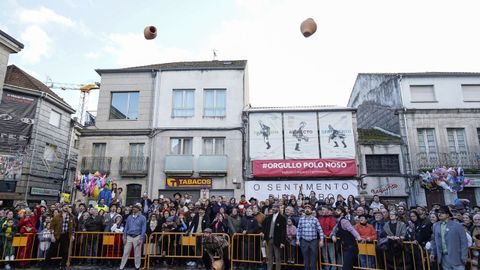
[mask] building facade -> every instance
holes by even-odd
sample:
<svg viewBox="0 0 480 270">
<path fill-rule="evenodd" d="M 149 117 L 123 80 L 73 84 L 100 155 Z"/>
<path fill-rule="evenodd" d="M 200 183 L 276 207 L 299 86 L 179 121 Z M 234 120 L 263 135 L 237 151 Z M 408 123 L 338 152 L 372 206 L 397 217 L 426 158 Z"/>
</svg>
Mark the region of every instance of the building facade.
<svg viewBox="0 0 480 270">
<path fill-rule="evenodd" d="M 263 200 L 271 196 L 280 197 L 284 195 L 297 195 L 302 192 L 306 197 L 313 191 L 318 199 L 332 197 L 336 199 L 339 194 L 346 198 L 350 195 L 358 196 L 359 192 L 357 147 L 356 116 L 355 109 L 330 106 L 314 106 L 308 107 L 249 108 L 245 112 L 247 135 L 246 153 L 248 158 L 245 164 L 245 193 L 248 198 L 253 197 Z"/>
<path fill-rule="evenodd" d="M 13 53 L 17 53 L 21 51 L 25 46 L 17 40 L 1 30 L 0 31 L 0 102 L 1 102 L 4 81 L 7 70 L 9 55 Z"/>
<path fill-rule="evenodd" d="M 71 107 L 44 84 L 14 65 L 10 65 L 7 69 L 3 89 L 3 99 L 0 105 L 0 154 L 0 196 L 3 200 L 4 205 L 10 206 L 21 200 L 30 204 L 38 203 L 42 200 L 49 202 L 57 202 L 61 192 L 70 190 L 65 186 L 65 182 L 71 182 L 73 175 L 68 172 L 76 169 L 68 166 L 76 162 L 70 152 L 73 127 L 70 115 L 75 112 Z"/>
<path fill-rule="evenodd" d="M 102 69 L 97 71 L 101 76 L 101 87 L 95 125 L 88 127 L 81 132 L 80 145 L 81 172 L 86 173 L 98 170 L 109 173 L 123 189 L 126 196 L 124 201 L 129 204 L 139 200 L 145 191 L 152 197 L 188 192 L 195 198 L 216 194 L 230 196 L 237 195 L 242 182 L 243 142 L 243 132 L 242 111 L 248 103 L 248 81 L 246 61 L 208 61 L 204 62 L 181 62 L 122 69 Z"/>
<path fill-rule="evenodd" d="M 410 204 L 429 205 L 433 202 L 451 203 L 457 198 L 467 198 L 476 206 L 480 201 L 480 187 L 478 182 L 480 143 L 480 73 L 408 73 L 386 74 L 359 74 L 352 91 L 348 106 L 357 108 L 358 118 L 358 127 L 367 129 L 377 127 L 400 136 L 403 142 L 402 149 L 403 157 L 399 157 L 399 165 L 404 172 L 407 186 L 411 186 Z M 421 173 L 432 170 L 439 166 L 462 167 L 467 177 L 472 179 L 471 184 L 459 193 L 446 190 L 429 191 L 420 187 L 419 181 L 412 180 Z"/>
</svg>

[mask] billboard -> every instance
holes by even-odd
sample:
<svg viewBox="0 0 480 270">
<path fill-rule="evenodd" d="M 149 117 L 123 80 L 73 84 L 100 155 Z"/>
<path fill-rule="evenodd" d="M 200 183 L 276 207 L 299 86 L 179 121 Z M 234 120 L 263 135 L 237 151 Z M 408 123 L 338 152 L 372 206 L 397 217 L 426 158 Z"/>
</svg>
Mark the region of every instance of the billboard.
<svg viewBox="0 0 480 270">
<path fill-rule="evenodd" d="M 282 125 L 282 117 L 281 113 L 251 113 L 249 116 L 249 151 L 250 159 L 254 160 L 257 159 L 283 159 L 283 148 Z"/>
<path fill-rule="evenodd" d="M 166 182 L 166 186 L 164 186 L 168 189 L 189 188 L 212 188 L 212 178 L 203 178 L 181 177 L 167 177 Z"/>
<path fill-rule="evenodd" d="M 355 158 L 355 148 L 354 135 L 352 121 L 352 112 L 318 112 L 321 155 L 322 158 Z"/>
<path fill-rule="evenodd" d="M 306 159 L 302 160 L 253 160 L 252 171 L 254 177 L 326 177 L 330 176 L 343 177 L 350 177 L 356 175 L 356 163 L 354 159 Z"/>
<path fill-rule="evenodd" d="M 319 144 L 317 122 L 317 117 L 316 113 L 283 113 L 284 127 L 285 159 L 306 159 L 319 158 Z"/>
<path fill-rule="evenodd" d="M 33 127 L 36 111 L 37 99 L 26 95 L 18 94 L 7 91 L 4 91 L 0 105 L 0 152 L 10 152 L 24 149 L 29 143 Z"/>
<path fill-rule="evenodd" d="M 312 191 L 316 192 L 317 198 L 323 199 L 329 197 L 334 197 L 336 198 L 339 193 L 346 199 L 349 195 L 358 196 L 358 180 L 322 180 L 310 181 L 300 180 L 298 181 L 285 180 L 281 181 L 245 181 L 245 193 L 248 198 L 253 197 L 262 200 L 268 199 L 269 195 L 273 195 L 275 197 L 280 197 L 284 194 L 297 196 L 301 192 L 307 195 Z"/>
</svg>

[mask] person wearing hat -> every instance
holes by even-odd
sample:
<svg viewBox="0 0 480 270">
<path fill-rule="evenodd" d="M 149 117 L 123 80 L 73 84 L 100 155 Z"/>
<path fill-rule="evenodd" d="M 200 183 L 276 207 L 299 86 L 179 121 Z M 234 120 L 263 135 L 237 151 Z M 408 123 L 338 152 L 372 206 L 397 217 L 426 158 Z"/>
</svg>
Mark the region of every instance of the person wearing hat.
<svg viewBox="0 0 480 270">
<path fill-rule="evenodd" d="M 228 248 L 227 250 L 229 244 L 225 237 L 221 235 L 212 235 L 212 229 L 206 228 L 203 235 L 202 240 L 202 245 L 204 249 L 203 255 L 202 259 L 207 270 L 218 269 L 222 269 L 216 267 L 223 266 L 225 257 L 223 256 L 228 253 Z M 219 254 L 220 260 L 215 261 L 214 258 L 215 254 Z M 215 269 L 213 267 L 215 263 Z"/>
<path fill-rule="evenodd" d="M 275 256 L 275 262 L 276 270 L 281 270 L 281 249 L 285 247 L 286 241 L 286 220 L 284 216 L 279 213 L 279 207 L 280 207 L 278 203 L 274 203 L 272 207 L 272 215 L 267 216 L 263 224 L 264 244 L 267 248 L 267 270 L 273 270 L 273 256 Z"/>
<path fill-rule="evenodd" d="M 134 250 L 135 266 L 136 270 L 140 269 L 141 263 L 142 244 L 143 244 L 145 240 L 146 228 L 146 220 L 145 216 L 141 214 L 141 205 L 135 204 L 132 208 L 132 214 L 128 216 L 125 225 L 123 237 L 124 251 L 121 262 L 120 267 L 121 270 L 125 268 L 129 256 L 133 245 Z"/>
<path fill-rule="evenodd" d="M 297 242 L 297 246 L 300 246 L 303 255 L 304 261 L 304 270 L 316 270 L 317 268 L 316 263 L 317 265 L 318 246 L 323 247 L 324 242 L 324 234 L 319 222 L 317 218 L 313 216 L 312 211 L 312 206 L 309 204 L 304 205 L 305 211 L 305 215 L 300 218 L 297 228 L 297 236 L 296 234 Z"/>
<path fill-rule="evenodd" d="M 446 206 L 441 206 L 438 212 L 439 221 L 433 225 L 433 237 L 431 242 L 432 252 L 430 256 L 431 261 L 436 261 L 441 264 L 444 270 L 457 269 L 465 269 L 468 257 L 468 247 L 466 234 L 463 226 L 459 223 L 451 220 L 452 215 L 449 208 Z"/>
</svg>

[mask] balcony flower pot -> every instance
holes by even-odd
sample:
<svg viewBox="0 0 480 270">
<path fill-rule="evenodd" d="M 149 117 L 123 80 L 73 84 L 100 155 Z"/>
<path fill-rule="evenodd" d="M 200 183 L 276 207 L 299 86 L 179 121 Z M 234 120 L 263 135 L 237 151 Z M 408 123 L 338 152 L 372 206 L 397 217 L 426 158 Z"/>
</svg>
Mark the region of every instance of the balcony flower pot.
<svg viewBox="0 0 480 270">
<path fill-rule="evenodd" d="M 146 26 L 144 30 L 144 35 L 145 39 L 149 40 L 154 39 L 157 35 L 157 31 L 156 27 L 152 26 Z"/>
<path fill-rule="evenodd" d="M 317 26 L 315 22 L 312 18 L 308 18 L 301 23 L 301 31 L 304 36 L 304 37 L 308 37 L 315 33 L 317 29 Z"/>
</svg>

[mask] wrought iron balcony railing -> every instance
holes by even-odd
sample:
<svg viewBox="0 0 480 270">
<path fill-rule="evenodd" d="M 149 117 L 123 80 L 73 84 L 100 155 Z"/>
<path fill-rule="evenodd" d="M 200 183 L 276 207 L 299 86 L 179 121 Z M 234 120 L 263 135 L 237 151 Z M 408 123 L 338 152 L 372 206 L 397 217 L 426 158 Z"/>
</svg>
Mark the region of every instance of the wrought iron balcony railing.
<svg viewBox="0 0 480 270">
<path fill-rule="evenodd" d="M 416 155 L 416 166 L 418 170 L 432 170 L 432 169 L 440 166 L 453 167 L 462 167 L 466 172 L 471 171 L 480 171 L 480 153 L 471 153 L 467 152 L 453 153 L 429 153 L 421 152 Z"/>
<path fill-rule="evenodd" d="M 110 172 L 111 162 L 112 157 L 99 157 L 91 156 L 89 157 L 84 157 L 82 158 L 81 167 L 81 173 L 83 174 L 90 173 L 94 173 L 98 171 L 104 173 L 108 173 Z"/>
<path fill-rule="evenodd" d="M 120 172 L 119 170 L 120 175 L 125 176 L 130 176 L 143 177 L 148 175 L 149 163 L 149 157 L 144 157 L 128 156 L 126 157 L 121 157 L 120 160 Z"/>
</svg>

